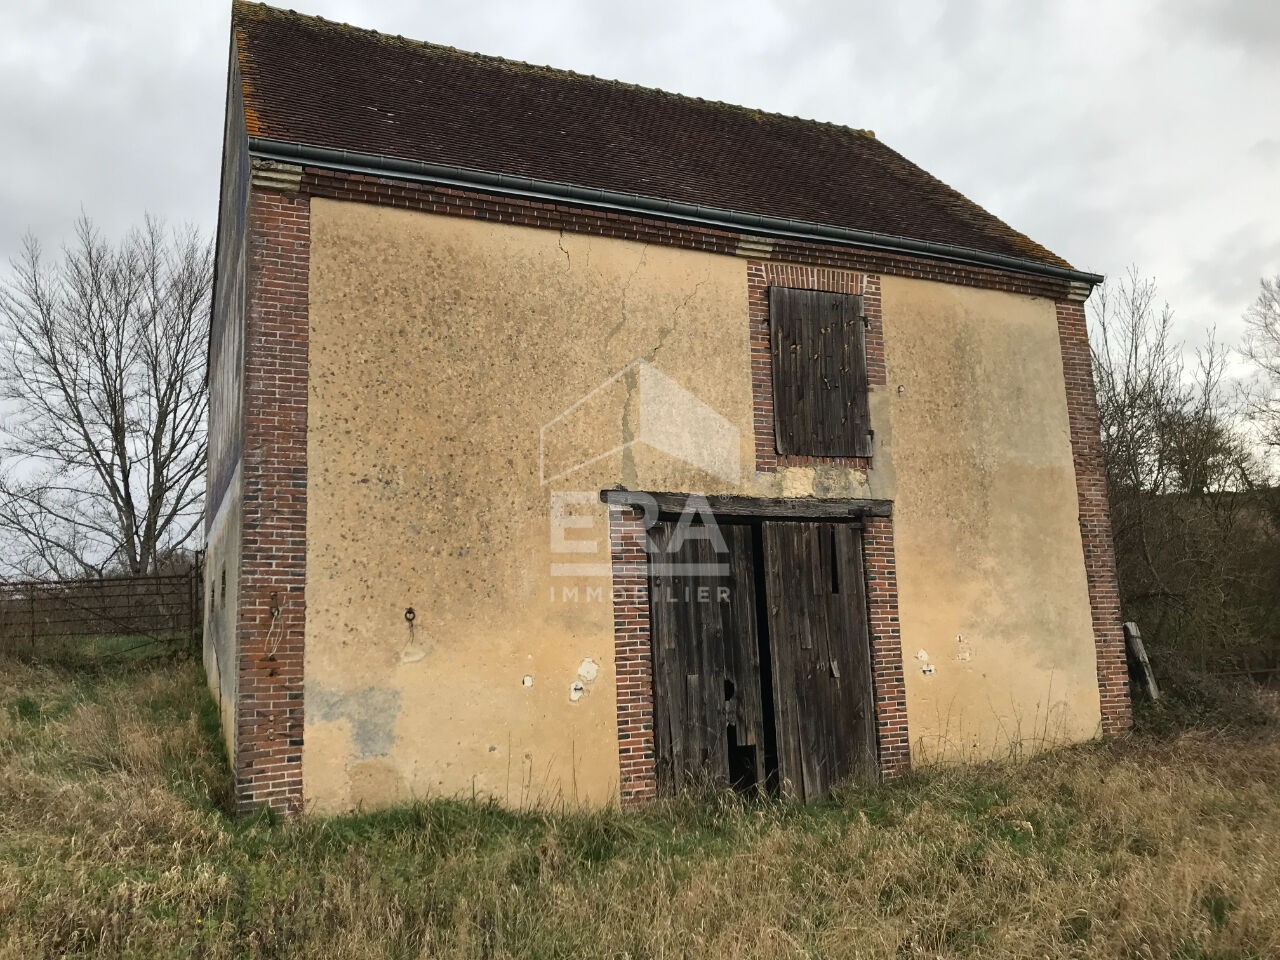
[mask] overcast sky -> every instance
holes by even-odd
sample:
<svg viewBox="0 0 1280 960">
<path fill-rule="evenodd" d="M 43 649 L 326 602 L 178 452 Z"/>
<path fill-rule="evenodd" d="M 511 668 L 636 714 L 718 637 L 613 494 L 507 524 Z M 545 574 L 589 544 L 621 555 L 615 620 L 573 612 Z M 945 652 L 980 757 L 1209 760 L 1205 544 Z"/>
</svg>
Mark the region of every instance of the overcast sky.
<svg viewBox="0 0 1280 960">
<path fill-rule="evenodd" d="M 1229 342 L 1239 335 L 1241 313 L 1255 296 L 1259 276 L 1280 270 L 1280 5 L 1269 0 L 1110 2 L 911 3 L 736 0 L 722 3 L 591 0 L 475 0 L 451 4 L 394 0 L 290 0 L 306 12 L 401 35 L 755 107 L 875 130 L 883 141 L 1082 269 L 1114 274 L 1133 264 L 1154 277 L 1192 340 L 1214 323 Z M 7 262 L 27 228 L 52 246 L 66 239 L 81 208 L 113 235 L 150 212 L 212 230 L 216 209 L 230 3 L 201 0 L 28 0 L 7 4 L 0 20 L 0 109 L 4 132 L 0 163 L 0 262 Z"/>
</svg>

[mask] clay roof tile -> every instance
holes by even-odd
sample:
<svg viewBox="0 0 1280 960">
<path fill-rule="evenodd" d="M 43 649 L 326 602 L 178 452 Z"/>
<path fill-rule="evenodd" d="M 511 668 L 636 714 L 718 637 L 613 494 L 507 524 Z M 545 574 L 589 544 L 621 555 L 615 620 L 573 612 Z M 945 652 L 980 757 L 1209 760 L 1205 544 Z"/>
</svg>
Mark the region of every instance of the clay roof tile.
<svg viewBox="0 0 1280 960">
<path fill-rule="evenodd" d="M 871 132 L 731 105 L 386 35 L 259 4 L 235 2 L 233 20 L 249 136 L 471 169 L 946 244 L 1065 267 L 1070 265 L 882 143 Z"/>
</svg>

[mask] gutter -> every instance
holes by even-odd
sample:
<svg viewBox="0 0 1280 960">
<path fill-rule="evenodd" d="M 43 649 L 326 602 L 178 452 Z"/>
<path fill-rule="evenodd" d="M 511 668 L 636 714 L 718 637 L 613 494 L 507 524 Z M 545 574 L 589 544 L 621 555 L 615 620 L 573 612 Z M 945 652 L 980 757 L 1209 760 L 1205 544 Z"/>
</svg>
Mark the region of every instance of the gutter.
<svg viewBox="0 0 1280 960">
<path fill-rule="evenodd" d="M 364 175 L 388 176 L 415 181 L 482 190 L 541 201 L 568 202 L 598 209 L 671 219 L 720 230 L 746 231 L 764 236 L 843 245 L 900 254 L 925 256 L 938 260 L 1023 273 L 1092 287 L 1103 281 L 1103 276 L 1028 259 L 874 232 L 690 204 L 644 196 L 419 161 L 249 137 L 249 156 L 292 164 L 305 164 Z"/>
</svg>

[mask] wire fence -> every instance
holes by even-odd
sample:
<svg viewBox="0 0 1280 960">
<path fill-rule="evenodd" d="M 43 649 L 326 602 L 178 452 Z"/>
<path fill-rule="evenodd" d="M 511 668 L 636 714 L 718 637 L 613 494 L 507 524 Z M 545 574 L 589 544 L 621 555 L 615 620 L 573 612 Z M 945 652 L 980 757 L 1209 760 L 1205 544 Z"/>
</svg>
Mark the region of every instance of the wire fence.
<svg viewBox="0 0 1280 960">
<path fill-rule="evenodd" d="M 38 657 L 48 651 L 100 647 L 116 653 L 159 643 L 198 642 L 202 626 L 202 566 L 198 559 L 187 571 L 172 574 L 57 580 L 32 580 L 0 582 L 0 652 Z"/>
<path fill-rule="evenodd" d="M 1202 647 L 1196 650 L 1193 655 L 1201 673 L 1221 677 L 1248 678 L 1260 683 L 1273 682 L 1280 679 L 1280 645 L 1249 644 L 1232 647 Z"/>
</svg>

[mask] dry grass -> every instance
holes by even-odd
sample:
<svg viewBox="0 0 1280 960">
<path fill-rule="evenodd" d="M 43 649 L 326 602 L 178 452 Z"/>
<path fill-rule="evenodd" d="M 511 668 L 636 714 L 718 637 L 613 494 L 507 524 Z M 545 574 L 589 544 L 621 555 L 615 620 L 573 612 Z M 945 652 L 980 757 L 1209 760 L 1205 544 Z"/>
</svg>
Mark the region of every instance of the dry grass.
<svg viewBox="0 0 1280 960">
<path fill-rule="evenodd" d="M 1153 957 L 1280 957 L 1280 734 L 1255 713 L 1253 729 L 1177 732 L 1166 718 L 1162 734 L 1067 750 L 1026 764 L 934 773 L 881 789 L 855 790 L 810 808 L 713 796 L 630 814 L 514 814 L 481 803 L 431 802 L 377 814 L 283 824 L 226 819 L 213 798 L 226 795 L 226 773 L 196 664 L 169 659 L 89 673 L 0 661 L 0 958 L 51 955 L 239 957 Z"/>
</svg>

